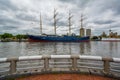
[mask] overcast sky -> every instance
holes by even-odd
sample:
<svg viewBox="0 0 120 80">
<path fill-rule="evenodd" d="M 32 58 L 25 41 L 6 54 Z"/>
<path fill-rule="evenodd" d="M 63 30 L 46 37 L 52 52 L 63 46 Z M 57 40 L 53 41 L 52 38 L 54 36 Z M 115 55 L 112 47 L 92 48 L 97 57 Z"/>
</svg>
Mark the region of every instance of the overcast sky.
<svg viewBox="0 0 120 80">
<path fill-rule="evenodd" d="M 57 30 L 57 34 L 64 34 L 68 33 L 68 16 L 69 10 L 73 16 L 72 19 L 72 33 L 74 33 L 79 34 L 80 22 L 80 18 L 81 14 L 84 14 L 84 28 L 89 29 L 89 28 L 92 29 L 92 34 L 95 35 L 100 35 L 104 30 L 107 34 L 110 28 L 111 29 L 113 30 L 111 31 L 118 32 L 119 35 L 120 33 L 120 0 L 0 0 L 0 34 L 7 32 L 9 33 L 18 34 L 22 33 L 25 34 L 27 33 L 32 34 L 39 34 L 40 32 L 39 22 L 40 20 L 40 13 L 41 11 L 43 26 L 43 33 L 52 34 L 54 33 L 53 20 L 53 14 L 54 8 L 57 9 L 58 17 L 57 15 L 58 20 L 57 25 L 58 26 Z"/>
</svg>

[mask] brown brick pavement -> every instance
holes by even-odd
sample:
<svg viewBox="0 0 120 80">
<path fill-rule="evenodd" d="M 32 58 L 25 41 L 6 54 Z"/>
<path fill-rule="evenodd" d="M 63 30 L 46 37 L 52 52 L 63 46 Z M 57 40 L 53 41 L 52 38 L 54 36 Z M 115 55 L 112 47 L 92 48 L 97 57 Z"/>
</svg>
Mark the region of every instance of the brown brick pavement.
<svg viewBox="0 0 120 80">
<path fill-rule="evenodd" d="M 38 75 L 27 77 L 16 79 L 17 80 L 115 80 L 117 79 L 113 79 L 105 77 L 92 75 L 76 74 L 44 74 L 42 75 Z"/>
</svg>

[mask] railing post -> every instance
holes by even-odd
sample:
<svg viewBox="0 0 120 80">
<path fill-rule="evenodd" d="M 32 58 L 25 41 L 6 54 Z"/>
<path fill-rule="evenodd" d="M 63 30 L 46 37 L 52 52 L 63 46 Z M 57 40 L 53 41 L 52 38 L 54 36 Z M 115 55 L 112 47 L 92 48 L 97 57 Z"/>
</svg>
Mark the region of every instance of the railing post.
<svg viewBox="0 0 120 80">
<path fill-rule="evenodd" d="M 104 71 L 105 73 L 109 73 L 110 67 L 109 61 L 107 60 L 105 60 L 104 63 Z"/>
<path fill-rule="evenodd" d="M 72 70 L 76 71 L 77 69 L 77 57 L 79 56 L 72 56 Z"/>
<path fill-rule="evenodd" d="M 110 62 L 113 61 L 112 58 L 103 58 L 104 64 L 104 73 L 108 75 L 109 73 L 110 75 Z"/>
<path fill-rule="evenodd" d="M 43 57 L 44 59 L 44 71 L 48 71 L 49 69 L 49 56 L 45 56 Z"/>
<path fill-rule="evenodd" d="M 10 61 L 10 74 L 12 74 L 16 72 L 16 66 L 17 58 L 12 58 L 7 60 Z"/>
</svg>

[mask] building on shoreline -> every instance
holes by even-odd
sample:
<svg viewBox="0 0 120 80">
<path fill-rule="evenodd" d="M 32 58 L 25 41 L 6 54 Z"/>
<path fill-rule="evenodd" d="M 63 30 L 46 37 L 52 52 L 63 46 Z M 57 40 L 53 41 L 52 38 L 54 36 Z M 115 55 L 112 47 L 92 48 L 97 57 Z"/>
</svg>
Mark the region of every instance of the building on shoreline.
<svg viewBox="0 0 120 80">
<path fill-rule="evenodd" d="M 91 29 L 86 29 L 86 36 L 91 36 Z"/>
<path fill-rule="evenodd" d="M 109 30 L 109 37 L 112 38 L 117 38 L 118 37 L 118 33 L 116 32 L 112 32 L 112 30 Z"/>
<path fill-rule="evenodd" d="M 83 23 L 84 17 L 83 19 L 83 14 L 81 14 L 81 20 L 80 21 L 81 25 L 80 28 L 81 26 L 80 31 L 80 35 L 81 37 L 85 36 L 85 32 L 86 34 L 86 36 L 91 36 L 91 29 L 86 29 L 83 27 Z"/>
<path fill-rule="evenodd" d="M 85 36 L 85 32 L 84 28 L 80 28 L 80 35 L 81 37 Z"/>
<path fill-rule="evenodd" d="M 112 30 L 109 30 L 109 34 L 107 35 L 104 31 L 101 35 L 102 37 L 106 37 L 113 38 L 118 38 L 119 36 L 117 32 L 113 32 Z"/>
</svg>

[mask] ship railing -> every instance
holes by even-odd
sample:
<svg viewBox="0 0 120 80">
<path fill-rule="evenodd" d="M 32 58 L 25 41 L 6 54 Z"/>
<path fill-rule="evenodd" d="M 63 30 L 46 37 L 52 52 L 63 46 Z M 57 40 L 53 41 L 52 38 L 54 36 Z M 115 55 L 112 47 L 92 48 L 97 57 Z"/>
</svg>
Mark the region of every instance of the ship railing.
<svg viewBox="0 0 120 80">
<path fill-rule="evenodd" d="M 0 74 L 1 78 L 3 76 L 17 74 L 33 73 L 50 72 L 61 72 L 59 71 L 68 72 L 79 72 L 84 73 L 97 74 L 108 75 L 118 77 L 120 77 L 120 58 L 105 58 L 98 56 L 93 56 L 77 55 L 41 55 L 37 56 L 22 56 L 14 58 L 0 58 Z"/>
</svg>

